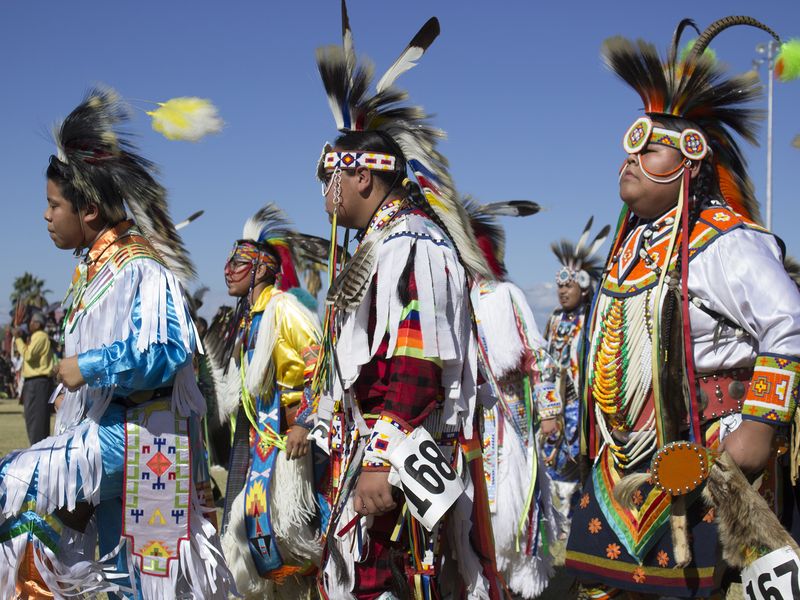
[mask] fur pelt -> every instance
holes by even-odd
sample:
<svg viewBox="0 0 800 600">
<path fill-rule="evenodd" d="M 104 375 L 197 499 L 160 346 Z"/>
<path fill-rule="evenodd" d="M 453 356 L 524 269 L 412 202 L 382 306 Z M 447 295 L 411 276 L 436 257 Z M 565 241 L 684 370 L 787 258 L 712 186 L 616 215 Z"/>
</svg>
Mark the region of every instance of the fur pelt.
<svg viewBox="0 0 800 600">
<path fill-rule="evenodd" d="M 707 504 L 715 509 L 723 560 L 732 567 L 741 568 L 747 565 L 747 549 L 764 547 L 771 551 L 788 545 L 800 556 L 800 549 L 778 520 L 765 500 L 749 482 L 729 454 L 723 452 L 712 467 L 702 495 Z"/>
</svg>

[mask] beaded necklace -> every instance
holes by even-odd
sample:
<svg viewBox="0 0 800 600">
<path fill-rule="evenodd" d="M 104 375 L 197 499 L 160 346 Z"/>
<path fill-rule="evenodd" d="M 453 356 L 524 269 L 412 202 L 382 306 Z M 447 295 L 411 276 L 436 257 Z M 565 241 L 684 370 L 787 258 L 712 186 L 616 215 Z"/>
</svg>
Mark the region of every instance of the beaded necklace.
<svg viewBox="0 0 800 600">
<path fill-rule="evenodd" d="M 644 290 L 629 289 L 626 295 L 612 295 L 601 290 L 596 309 L 597 317 L 591 343 L 589 385 L 595 405 L 598 428 L 605 444 L 609 446 L 617 464 L 623 468 L 633 467 L 654 450 L 657 442 L 654 407 L 648 404 L 653 377 L 652 359 L 655 292 L 653 287 L 645 286 Z M 632 231 L 611 260 L 605 273 L 606 279 L 616 266 L 616 285 L 624 285 L 626 277 L 641 278 L 641 265 L 658 276 L 665 267 L 666 252 L 650 252 L 666 232 L 661 231 L 675 223 L 673 210 L 655 221 L 640 224 Z M 615 430 L 623 435 L 612 435 Z"/>
</svg>

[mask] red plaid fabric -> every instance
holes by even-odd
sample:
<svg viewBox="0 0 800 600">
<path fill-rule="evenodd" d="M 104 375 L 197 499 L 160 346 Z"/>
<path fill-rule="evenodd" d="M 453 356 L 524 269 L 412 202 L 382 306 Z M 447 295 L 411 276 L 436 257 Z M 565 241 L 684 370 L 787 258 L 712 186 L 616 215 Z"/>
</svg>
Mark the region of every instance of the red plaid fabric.
<svg viewBox="0 0 800 600">
<path fill-rule="evenodd" d="M 437 361 L 412 357 L 401 354 L 386 358 L 389 334 L 385 334 L 373 360 L 362 368 L 354 390 L 363 414 L 378 415 L 388 412 L 394 418 L 404 421 L 412 430 L 420 425 L 431 411 L 441 404 L 444 396 L 441 383 L 442 371 Z M 404 531 L 398 542 L 391 542 L 390 537 L 398 516 L 398 509 L 375 519 L 369 531 L 369 551 L 366 560 L 355 565 L 355 596 L 360 600 L 372 600 L 398 584 L 392 572 L 408 576 L 407 565 L 409 561 L 409 545 Z M 399 338 L 419 333 L 419 319 L 415 310 L 410 310 L 399 326 Z M 416 282 L 412 272 L 409 279 L 408 292 L 410 305 L 417 299 Z M 374 296 L 370 318 L 370 329 L 374 331 L 375 323 Z M 408 590 L 393 590 L 401 597 L 408 597 Z M 368 426 L 373 426 L 375 419 L 367 419 Z M 369 470 L 380 470 L 371 466 Z"/>
<path fill-rule="evenodd" d="M 390 413 L 408 424 L 412 430 L 422 423 L 429 413 L 443 401 L 443 390 L 441 385 L 442 369 L 436 361 L 400 355 L 387 358 L 388 332 L 384 337 L 372 361 L 363 367 L 354 388 L 362 413 L 378 415 L 384 412 Z M 419 328 L 418 319 L 414 310 L 401 323 L 399 329 L 402 334 L 406 330 Z M 410 276 L 408 290 L 411 302 L 417 301 L 417 288 L 413 272 Z M 370 329 L 374 328 L 375 320 L 374 296 L 370 318 Z"/>
</svg>

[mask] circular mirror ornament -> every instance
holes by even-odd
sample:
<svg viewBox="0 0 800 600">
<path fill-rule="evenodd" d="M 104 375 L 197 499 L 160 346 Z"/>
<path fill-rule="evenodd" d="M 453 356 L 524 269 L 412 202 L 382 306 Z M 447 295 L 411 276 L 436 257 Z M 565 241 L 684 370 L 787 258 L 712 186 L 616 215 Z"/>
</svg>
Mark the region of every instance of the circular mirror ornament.
<svg viewBox="0 0 800 600">
<path fill-rule="evenodd" d="M 651 474 L 655 486 L 673 496 L 678 496 L 687 494 L 698 488 L 708 476 L 710 468 L 710 461 L 707 449 L 691 442 L 681 441 L 668 444 L 656 452 L 651 462 Z"/>
</svg>

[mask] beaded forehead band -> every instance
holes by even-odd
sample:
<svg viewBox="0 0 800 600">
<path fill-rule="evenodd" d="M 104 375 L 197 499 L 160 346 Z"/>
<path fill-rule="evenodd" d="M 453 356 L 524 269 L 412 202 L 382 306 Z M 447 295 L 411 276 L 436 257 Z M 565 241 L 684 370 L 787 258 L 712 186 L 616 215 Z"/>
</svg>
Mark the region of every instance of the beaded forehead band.
<svg viewBox="0 0 800 600">
<path fill-rule="evenodd" d="M 262 264 L 272 271 L 277 271 L 280 265 L 278 259 L 270 253 L 264 250 L 254 243 L 244 240 L 240 240 L 235 243 L 228 257 L 227 264 L 232 262 L 247 263 L 254 265 L 258 265 Z"/>
<path fill-rule="evenodd" d="M 655 126 L 649 117 L 641 117 L 634 122 L 628 130 L 623 139 L 623 147 L 628 154 L 638 154 L 650 143 L 655 143 L 663 145 L 679 150 L 688 160 L 701 160 L 709 153 L 709 147 L 703 134 L 696 129 L 688 128 L 680 132 Z"/>
<path fill-rule="evenodd" d="M 335 151 L 330 143 L 326 143 L 323 147 L 317 168 L 317 175 L 320 180 L 325 179 L 325 169 L 355 169 L 359 167 L 365 167 L 372 170 L 381 171 L 397 171 L 397 160 L 395 156 L 388 154 L 361 150 L 353 151 Z"/>
<path fill-rule="evenodd" d="M 358 167 L 366 167 L 373 170 L 388 171 L 395 171 L 396 158 L 391 155 L 362 151 L 341 151 L 343 152 L 330 151 L 325 154 L 323 165 L 325 169 L 342 168 L 344 169 L 349 168 L 354 169 Z"/>
<path fill-rule="evenodd" d="M 691 167 L 691 161 L 700 161 L 709 153 L 710 149 L 703 134 L 696 129 L 688 128 L 680 132 L 656 126 L 649 117 L 641 117 L 631 125 L 623 139 L 623 146 L 627 154 L 636 156 L 641 172 L 649 179 L 657 183 L 669 183 L 678 179 L 683 173 L 685 169 Z M 651 143 L 666 146 L 680 151 L 684 158 L 674 169 L 663 173 L 657 173 L 647 168 L 642 151 Z M 627 159 L 620 171 L 620 181 L 625 171 L 628 163 Z"/>
<path fill-rule="evenodd" d="M 573 282 L 577 283 L 581 289 L 587 289 L 591 284 L 591 276 L 584 270 L 577 271 L 566 266 L 564 266 L 556 273 L 556 283 L 559 287 Z"/>
</svg>

